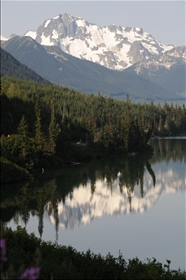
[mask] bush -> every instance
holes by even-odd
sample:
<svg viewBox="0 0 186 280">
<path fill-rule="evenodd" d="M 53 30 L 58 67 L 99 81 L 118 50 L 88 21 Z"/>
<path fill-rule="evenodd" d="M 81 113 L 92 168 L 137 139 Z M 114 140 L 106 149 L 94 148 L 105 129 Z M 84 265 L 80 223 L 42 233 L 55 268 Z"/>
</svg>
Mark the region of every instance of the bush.
<svg viewBox="0 0 186 280">
<path fill-rule="evenodd" d="M 185 279 L 186 273 L 180 270 L 170 270 L 170 261 L 167 260 L 167 264 L 164 266 L 155 259 L 151 260 L 149 259 L 145 262 L 140 261 L 138 258 L 128 260 L 128 262 L 124 260 L 121 254 L 116 258 L 109 253 L 106 257 L 102 257 L 100 254 L 96 255 L 89 250 L 85 253 L 78 252 L 72 247 L 61 246 L 55 243 L 42 241 L 40 238 L 36 238 L 34 234 L 28 234 L 25 229 L 18 226 L 16 231 L 12 231 L 9 227 L 4 229 L 3 237 L 6 242 L 6 246 L 7 252 L 1 250 L 1 260 L 4 265 L 4 270 L 11 271 L 15 280 L 17 276 L 16 272 L 21 272 L 24 277 L 19 279 L 37 279 L 37 275 L 41 279 L 133 279 Z M 32 278 L 28 278 L 31 273 L 36 274 Z M 10 270 L 10 263 L 12 266 L 12 270 Z"/>
<path fill-rule="evenodd" d="M 29 178 L 29 172 L 25 169 L 21 167 L 16 164 L 13 163 L 8 160 L 1 157 L 0 156 L 1 172 L 1 183 L 3 184 L 12 182 L 16 182 L 21 180 L 25 180 Z"/>
</svg>

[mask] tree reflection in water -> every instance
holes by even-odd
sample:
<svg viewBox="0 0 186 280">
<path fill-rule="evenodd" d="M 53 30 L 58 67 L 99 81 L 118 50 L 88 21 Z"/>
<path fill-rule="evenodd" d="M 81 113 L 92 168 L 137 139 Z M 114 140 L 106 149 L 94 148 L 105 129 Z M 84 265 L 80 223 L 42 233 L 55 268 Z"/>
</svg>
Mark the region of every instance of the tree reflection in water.
<svg viewBox="0 0 186 280">
<path fill-rule="evenodd" d="M 124 188 L 127 188 L 128 199 L 131 206 L 131 194 L 133 193 L 135 185 L 140 185 L 141 195 L 143 198 L 143 180 L 145 165 L 154 179 L 155 177 L 148 160 L 138 157 L 124 158 L 126 159 L 108 161 L 104 160 L 90 162 L 82 165 L 77 168 L 70 168 L 63 170 L 57 170 L 53 172 L 48 171 L 51 175 L 56 177 L 52 179 L 47 178 L 47 176 L 35 176 L 31 181 L 20 184 L 8 185 L 5 190 L 2 191 L 2 201 L 1 205 L 2 215 L 2 219 L 5 224 L 13 218 L 16 224 L 19 224 L 20 218 L 26 228 L 30 215 L 38 217 L 38 230 L 40 237 L 42 237 L 44 224 L 43 222 L 44 216 L 44 211 L 46 210 L 49 216 L 53 215 L 55 223 L 56 236 L 56 240 L 58 240 L 58 229 L 59 225 L 58 208 L 59 202 L 65 204 L 65 199 L 70 193 L 73 200 L 73 190 L 83 185 L 85 189 L 89 181 L 91 185 L 91 195 L 93 196 L 96 189 L 96 181 L 101 180 L 106 182 L 108 188 L 112 195 L 113 184 L 119 177 L 119 182 L 118 186 L 122 194 Z M 11 212 L 11 215 L 7 217 L 6 212 Z M 14 193 L 11 192 L 14 187 Z M 15 189 L 17 190 L 15 194 Z"/>
<path fill-rule="evenodd" d="M 60 170 L 46 171 L 44 174 L 36 173 L 30 181 L 25 183 L 2 186 L 1 201 L 1 215 L 3 223 L 6 223 L 13 219 L 17 225 L 20 219 L 25 226 L 25 228 L 31 216 L 38 216 L 38 230 L 40 237 L 42 237 L 44 225 L 44 213 L 47 212 L 48 216 L 52 217 L 56 233 L 56 241 L 58 240 L 59 220 L 59 205 L 65 205 L 67 200 L 73 201 L 74 192 L 81 189 L 86 189 L 89 184 L 90 188 L 89 194 L 92 201 L 96 192 L 101 191 L 97 189 L 97 182 L 102 182 L 110 192 L 110 197 L 117 188 L 120 194 L 126 193 L 128 199 L 129 211 L 132 211 L 132 200 L 135 189 L 139 189 L 140 197 L 145 198 L 144 185 L 144 175 L 147 169 L 152 182 L 151 187 L 155 187 L 156 183 L 156 177 L 150 163 L 160 162 L 164 160 L 169 161 L 186 161 L 186 157 L 183 151 L 183 146 L 186 142 L 174 141 L 158 140 L 151 140 L 156 141 L 153 145 L 154 149 L 154 154 L 152 158 L 148 158 L 144 156 L 134 156 L 118 159 L 113 158 L 109 160 L 105 159 L 86 162 L 81 165 L 64 168 Z M 79 211 L 76 207 L 74 211 Z M 74 215 L 81 215 L 77 213 Z"/>
</svg>

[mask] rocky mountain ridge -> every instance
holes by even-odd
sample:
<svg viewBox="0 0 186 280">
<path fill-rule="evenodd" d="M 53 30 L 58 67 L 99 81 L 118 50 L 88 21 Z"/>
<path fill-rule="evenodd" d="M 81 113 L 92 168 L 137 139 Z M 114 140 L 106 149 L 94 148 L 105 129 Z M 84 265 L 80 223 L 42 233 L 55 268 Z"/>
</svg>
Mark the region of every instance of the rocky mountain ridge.
<svg viewBox="0 0 186 280">
<path fill-rule="evenodd" d="M 94 62 L 114 70 L 123 70 L 140 61 L 150 59 L 156 55 L 162 54 L 173 49 L 174 45 L 164 45 L 148 33 L 141 28 L 124 27 L 113 25 L 103 27 L 99 27 L 98 25 L 90 23 L 82 18 L 73 16 L 66 13 L 46 20 L 40 25 L 36 31 L 29 31 L 25 33 L 25 36 L 30 36 L 42 45 L 53 46 L 58 46 L 63 51 L 76 57 Z"/>
<path fill-rule="evenodd" d="M 149 81 L 155 82 L 157 84 L 161 87 L 173 92 L 184 97 L 186 92 L 185 88 L 186 68 L 186 50 L 185 46 L 178 46 L 180 47 L 175 47 L 170 50 L 158 55 L 153 56 L 151 59 L 145 59 L 136 63 L 124 71 L 131 74 L 135 73 L 139 76 Z"/>
</svg>

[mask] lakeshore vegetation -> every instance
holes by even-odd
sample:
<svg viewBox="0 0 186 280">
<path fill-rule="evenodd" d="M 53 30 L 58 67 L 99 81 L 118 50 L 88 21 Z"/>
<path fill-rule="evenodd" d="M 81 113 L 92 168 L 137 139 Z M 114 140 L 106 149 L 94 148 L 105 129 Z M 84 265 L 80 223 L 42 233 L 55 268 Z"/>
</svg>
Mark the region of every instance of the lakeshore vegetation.
<svg viewBox="0 0 186 280">
<path fill-rule="evenodd" d="M 72 246 L 61 246 L 55 243 L 47 242 L 43 241 L 32 234 L 29 235 L 24 228 L 18 227 L 16 231 L 12 231 L 9 227 L 3 230 L 3 240 L 6 241 L 6 253 L 4 252 L 1 268 L 1 275 L 4 280 L 7 275 L 13 279 L 132 279 L 185 279 L 186 273 L 180 270 L 170 270 L 171 260 L 166 260 L 167 263 L 163 265 L 154 258 L 141 261 L 138 258 L 130 259 L 127 262 L 118 251 L 118 257 L 114 257 L 109 253 L 104 257 L 99 254 L 95 254 L 89 250 L 86 252 L 77 252 Z M 26 276 L 19 278 L 20 275 Z M 4 250 L 5 248 L 5 242 L 4 243 Z"/>
</svg>

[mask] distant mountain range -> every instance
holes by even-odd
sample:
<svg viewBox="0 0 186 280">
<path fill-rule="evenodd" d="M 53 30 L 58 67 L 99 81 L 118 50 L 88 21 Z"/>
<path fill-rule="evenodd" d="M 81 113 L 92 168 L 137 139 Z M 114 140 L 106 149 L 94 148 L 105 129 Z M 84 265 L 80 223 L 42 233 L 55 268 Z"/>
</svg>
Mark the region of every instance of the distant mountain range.
<svg viewBox="0 0 186 280">
<path fill-rule="evenodd" d="M 26 65 L 41 76 L 53 83 L 78 90 L 88 94 L 92 93 L 105 95 L 120 99 L 126 99 L 127 93 L 132 101 L 152 101 L 159 102 L 166 101 L 185 101 L 186 54 L 185 46 L 175 47 L 171 45 L 165 46 L 141 28 L 119 27 L 114 25 L 108 26 L 102 28 L 94 24 L 89 23 L 81 18 L 75 17 L 67 14 L 63 14 L 47 20 L 34 31 L 27 31 L 23 37 L 18 36 L 14 36 L 8 40 L 3 39 L 1 42 L 2 47 L 22 63 Z"/>
<path fill-rule="evenodd" d="M 133 65 L 125 70 L 125 72 L 130 73 L 137 73 L 139 76 L 155 83 L 161 87 L 184 97 L 186 97 L 185 93 L 186 91 L 186 83 L 185 85 L 186 77 L 186 52 L 185 45 L 181 47 L 177 47 L 173 48 L 169 51 L 155 56 L 150 59 L 146 59 L 138 62 Z"/>
</svg>

